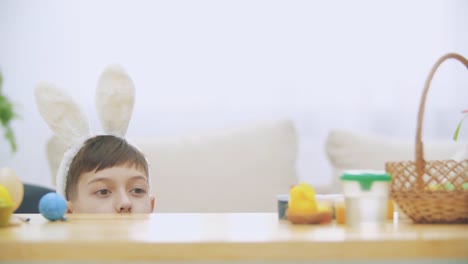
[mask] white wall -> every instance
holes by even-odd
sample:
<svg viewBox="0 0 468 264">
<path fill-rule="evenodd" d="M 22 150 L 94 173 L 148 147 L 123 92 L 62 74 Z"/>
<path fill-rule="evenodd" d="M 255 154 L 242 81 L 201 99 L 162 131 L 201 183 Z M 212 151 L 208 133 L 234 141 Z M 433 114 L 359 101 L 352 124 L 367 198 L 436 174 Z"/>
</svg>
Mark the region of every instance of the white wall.
<svg viewBox="0 0 468 264">
<path fill-rule="evenodd" d="M 131 75 L 137 88 L 136 106 L 129 132 L 130 137 L 152 135 L 163 137 L 183 135 L 263 120 L 289 117 L 295 121 L 300 136 L 299 171 L 301 179 L 318 185 L 328 182 L 331 172 L 322 147 L 329 129 L 341 128 L 410 140 L 414 139 L 416 113 L 424 81 L 430 68 L 438 57 L 448 52 L 458 52 L 468 57 L 468 0 L 379 1 L 125 1 L 0 0 L 0 68 L 4 76 L 4 93 L 16 102 L 21 118 L 13 123 L 20 151 L 13 155 L 9 153 L 7 142 L 0 138 L 0 165 L 14 167 L 25 182 L 50 184 L 44 144 L 52 134 L 37 112 L 33 95 L 34 84 L 42 80 L 53 81 L 68 91 L 90 116 L 95 131 L 100 130 L 94 108 L 94 90 L 99 73 L 109 63 L 121 63 Z M 452 62 L 444 65 L 437 75 L 429 95 L 424 131 L 424 140 L 450 140 L 453 131 L 461 116 L 459 111 L 468 108 L 468 74 L 459 63 Z M 468 139 L 468 123 L 464 130 L 462 140 Z"/>
</svg>

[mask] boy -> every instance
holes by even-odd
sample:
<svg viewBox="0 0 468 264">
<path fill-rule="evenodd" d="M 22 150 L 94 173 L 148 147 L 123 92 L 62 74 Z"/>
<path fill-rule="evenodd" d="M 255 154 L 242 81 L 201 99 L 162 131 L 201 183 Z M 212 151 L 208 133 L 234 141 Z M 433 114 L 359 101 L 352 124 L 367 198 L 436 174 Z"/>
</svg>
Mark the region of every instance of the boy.
<svg viewBox="0 0 468 264">
<path fill-rule="evenodd" d="M 150 196 L 148 164 L 143 154 L 135 147 L 124 140 L 133 109 L 135 92 L 133 81 L 123 68 L 118 65 L 110 65 L 101 73 L 96 90 L 96 102 L 97 112 L 105 135 L 92 136 L 88 120 L 74 100 L 64 92 L 53 84 L 46 82 L 39 83 L 35 90 L 36 102 L 41 115 L 52 130 L 69 147 L 63 157 L 58 170 L 56 180 L 56 192 L 66 198 L 69 213 L 151 213 L 154 208 L 154 198 Z"/>
<path fill-rule="evenodd" d="M 153 212 L 154 206 L 154 197 L 150 195 L 148 171 L 148 164 L 143 154 L 136 148 L 127 142 L 122 138 L 110 135 L 99 135 L 91 138 L 85 141 L 84 145 L 72 160 L 66 177 L 65 194 L 68 207 L 68 213 L 149 213 Z"/>
</svg>

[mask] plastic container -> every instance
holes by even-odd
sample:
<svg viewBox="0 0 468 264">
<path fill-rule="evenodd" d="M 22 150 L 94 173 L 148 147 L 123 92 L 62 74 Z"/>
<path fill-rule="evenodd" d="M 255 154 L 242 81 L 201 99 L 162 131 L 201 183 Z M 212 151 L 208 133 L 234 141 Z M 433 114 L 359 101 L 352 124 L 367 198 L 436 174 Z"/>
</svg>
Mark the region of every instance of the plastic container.
<svg viewBox="0 0 468 264">
<path fill-rule="evenodd" d="M 349 227 L 356 228 L 362 228 L 379 227 L 386 223 L 389 197 L 389 189 L 391 178 L 389 174 L 383 171 L 345 171 L 341 178 L 345 200 L 345 211 L 346 223 Z"/>
<path fill-rule="evenodd" d="M 346 219 L 345 214 L 346 214 L 345 205 L 345 201 L 344 196 L 340 196 L 342 197 L 337 197 L 334 201 L 334 211 L 335 219 L 337 224 L 344 224 L 346 223 Z"/>
<path fill-rule="evenodd" d="M 281 219 L 286 219 L 286 211 L 288 207 L 289 197 L 289 195 L 287 194 L 280 194 L 282 195 L 277 195 L 277 200 L 278 214 L 278 218 Z"/>
</svg>

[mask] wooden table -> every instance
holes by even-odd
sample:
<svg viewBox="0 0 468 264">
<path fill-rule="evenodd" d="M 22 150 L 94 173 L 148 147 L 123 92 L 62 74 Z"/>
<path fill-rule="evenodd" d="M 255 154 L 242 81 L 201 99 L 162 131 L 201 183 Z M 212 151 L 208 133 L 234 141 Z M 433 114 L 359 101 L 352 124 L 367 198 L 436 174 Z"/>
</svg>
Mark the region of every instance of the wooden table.
<svg viewBox="0 0 468 264">
<path fill-rule="evenodd" d="M 353 230 L 341 225 L 334 224 L 322 225 L 293 225 L 284 220 L 278 220 L 275 213 L 195 214 L 180 214 L 118 215 L 68 215 L 68 221 L 49 222 L 40 215 L 20 215 L 30 218 L 30 222 L 0 229 L 0 261 L 37 261 L 60 260 L 65 261 L 108 260 L 133 261 L 199 260 L 231 260 L 235 261 L 276 260 L 380 260 L 455 259 L 468 260 L 468 225 L 418 225 L 407 222 L 388 222 L 385 227 L 379 230 Z"/>
</svg>

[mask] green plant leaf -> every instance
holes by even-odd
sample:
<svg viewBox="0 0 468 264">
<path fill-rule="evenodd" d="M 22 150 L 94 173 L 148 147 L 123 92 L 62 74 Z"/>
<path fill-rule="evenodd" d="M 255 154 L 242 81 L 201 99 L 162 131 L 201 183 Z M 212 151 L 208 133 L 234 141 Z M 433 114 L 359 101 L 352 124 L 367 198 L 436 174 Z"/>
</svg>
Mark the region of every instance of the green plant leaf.
<svg viewBox="0 0 468 264">
<path fill-rule="evenodd" d="M 455 131 L 454 134 L 453 138 L 455 142 L 458 138 L 459 134 L 459 132 L 461 127 L 462 121 L 460 121 L 457 126 Z"/>
<path fill-rule="evenodd" d="M 461 124 L 462 126 L 463 121 L 468 115 L 465 115 L 463 119 L 461 120 L 460 121 L 457 126 L 455 131 L 454 134 L 453 138 L 455 142 L 458 138 L 460 129 L 461 129 Z"/>
<path fill-rule="evenodd" d="M 15 116 L 13 109 L 13 106 L 5 96 L 0 95 L 0 121 L 3 126 L 7 126 L 10 122 Z"/>
<path fill-rule="evenodd" d="M 9 142 L 12 152 L 15 153 L 17 149 L 16 141 L 13 130 L 12 129 L 10 125 L 10 123 L 13 119 L 17 117 L 17 116 L 14 110 L 13 104 L 9 101 L 7 97 L 6 97 L 1 94 L 2 90 L 3 78 L 1 72 L 0 73 L 0 126 L 4 126 L 3 127 L 5 131 L 4 135 L 5 139 Z"/>
<path fill-rule="evenodd" d="M 9 141 L 10 145 L 11 148 L 13 153 L 15 153 L 17 149 L 17 147 L 15 137 L 13 131 L 9 125 L 7 128 L 6 126 L 5 138 Z"/>
</svg>

